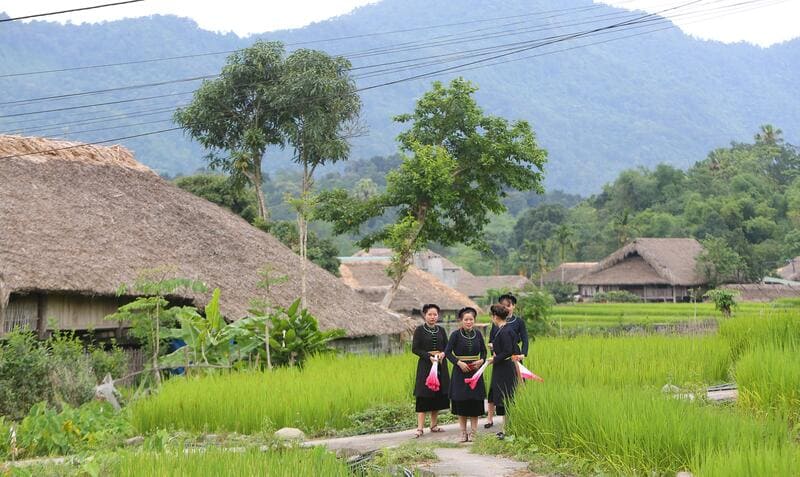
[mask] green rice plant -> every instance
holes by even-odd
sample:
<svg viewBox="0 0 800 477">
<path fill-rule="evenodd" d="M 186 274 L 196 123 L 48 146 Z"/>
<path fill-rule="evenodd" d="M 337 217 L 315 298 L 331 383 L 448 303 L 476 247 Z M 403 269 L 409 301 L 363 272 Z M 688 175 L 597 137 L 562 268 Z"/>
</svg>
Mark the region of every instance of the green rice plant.
<svg viewBox="0 0 800 477">
<path fill-rule="evenodd" d="M 175 477 L 198 477 L 255 476 L 280 477 L 313 476 L 350 477 L 348 466 L 326 450 L 320 447 L 311 449 L 287 449 L 267 452 L 251 449 L 241 452 L 211 448 L 206 450 L 189 453 L 183 451 L 155 453 L 149 452 L 130 452 L 122 453 L 112 460 L 106 475 L 117 477 L 159 477 L 168 475 Z"/>
<path fill-rule="evenodd" d="M 660 387 L 669 383 L 680 386 L 715 383 L 728 380 L 728 370 L 732 362 L 730 349 L 725 341 L 713 336 L 668 336 L 653 335 L 610 338 L 592 336 L 580 336 L 573 338 L 541 338 L 530 347 L 529 356 L 525 361 L 527 367 L 550 383 L 586 385 L 606 385 L 615 387 L 638 386 Z"/>
<path fill-rule="evenodd" d="M 735 365 L 735 376 L 739 391 L 738 403 L 741 407 L 759 412 L 783 417 L 791 423 L 800 424 L 800 362 L 797 355 L 797 351 L 772 347 L 766 347 L 762 345 L 752 349 L 744 354 Z"/>
<path fill-rule="evenodd" d="M 144 432 L 162 428 L 196 431 L 230 431 L 244 433 L 260 432 L 269 427 L 298 427 L 309 433 L 316 433 L 329 429 L 343 429 L 354 425 L 349 416 L 357 412 L 383 404 L 407 402 L 412 399 L 416 357 L 410 354 L 380 357 L 348 355 L 311 358 L 303 370 L 296 368 L 284 368 L 271 371 L 249 371 L 218 374 L 200 377 L 170 379 L 158 394 L 132 405 L 132 420 L 134 427 Z"/>
<path fill-rule="evenodd" d="M 736 317 L 720 324 L 719 335 L 727 341 L 734 353 L 735 358 L 750 349 L 759 346 L 767 346 L 781 349 L 794 350 L 800 349 L 800 311 L 791 309 L 779 308 L 763 308 L 760 312 Z"/>
<path fill-rule="evenodd" d="M 700 477 L 741 477 L 764 476 L 800 476 L 800 452 L 797 448 L 777 447 L 752 447 L 745 449 L 738 449 L 734 451 L 727 451 L 715 452 L 706 459 L 704 463 L 697 465 L 698 471 L 694 474 Z"/>
<path fill-rule="evenodd" d="M 509 411 L 508 430 L 515 438 L 529 439 L 542 449 L 559 453 L 567 453 L 596 462 L 615 475 L 644 475 L 673 473 L 704 464 L 707 456 L 715 452 L 734 451 L 741 447 L 758 443 L 776 448 L 784 448 L 789 445 L 785 425 L 775 420 L 753 418 L 732 413 L 728 410 L 664 396 L 658 392 L 634 387 L 617 389 L 596 385 L 573 385 L 552 383 L 539 386 L 526 385 L 519 390 Z"/>
</svg>

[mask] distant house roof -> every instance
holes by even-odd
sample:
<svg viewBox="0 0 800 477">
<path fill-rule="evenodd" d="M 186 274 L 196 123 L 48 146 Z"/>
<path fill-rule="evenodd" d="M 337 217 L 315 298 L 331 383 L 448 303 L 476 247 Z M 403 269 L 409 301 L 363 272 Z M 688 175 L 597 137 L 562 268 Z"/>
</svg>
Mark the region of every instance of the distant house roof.
<svg viewBox="0 0 800 477">
<path fill-rule="evenodd" d="M 776 284 L 728 284 L 721 287 L 726 289 L 733 290 L 739 293 L 739 299 L 746 301 L 769 301 L 781 298 L 795 298 L 800 297 L 800 285 Z"/>
<path fill-rule="evenodd" d="M 430 303 L 435 303 L 444 311 L 452 311 L 468 306 L 480 309 L 478 305 L 467 296 L 443 283 L 438 278 L 412 265 L 401 282 L 396 296 L 390 305 L 390 309 L 398 311 L 405 311 L 421 310 L 423 304 Z M 353 289 L 372 302 L 380 302 L 391 285 L 391 280 L 387 275 L 385 269 L 388 262 L 384 260 L 345 260 L 340 265 L 341 280 Z"/>
<path fill-rule="evenodd" d="M 485 296 L 487 291 L 492 289 L 496 290 L 500 289 L 519 290 L 525 287 L 530 282 L 527 277 L 516 275 L 506 275 L 476 276 L 474 275 L 470 277 L 465 277 L 459 281 L 457 288 L 463 293 L 471 297 L 480 297 Z"/>
<path fill-rule="evenodd" d="M 800 281 L 800 255 L 790 260 L 786 266 L 779 268 L 777 272 L 780 277 L 787 280 Z"/>
<path fill-rule="evenodd" d="M 639 238 L 610 255 L 577 280 L 580 285 L 637 285 L 660 284 L 694 286 L 706 283 L 705 279 L 696 271 L 696 260 L 702 249 L 700 243 L 691 238 Z"/>
<path fill-rule="evenodd" d="M 435 275 L 441 280 L 446 280 L 451 287 L 472 298 L 485 296 L 488 289 L 507 289 L 518 290 L 523 288 L 530 282 L 526 277 L 517 275 L 499 275 L 477 276 L 457 265 L 442 255 L 430 250 L 423 250 L 415 254 L 414 263 L 420 269 Z M 340 259 L 348 262 L 360 260 L 375 259 L 383 259 L 388 260 L 392 253 L 389 248 L 372 248 L 368 250 L 361 250 L 354 254 L 354 258 L 340 257 Z M 439 276 L 432 264 L 437 261 L 441 264 L 441 270 L 446 276 Z"/>
<path fill-rule="evenodd" d="M 263 295 L 257 270 L 269 264 L 273 277 L 286 276 L 288 280 L 270 287 L 272 301 L 285 307 L 300 296 L 302 259 L 272 236 L 256 228 L 232 212 L 176 187 L 136 160 L 130 151 L 117 145 L 109 147 L 25 137 L 0 135 L 0 309 L 8 304 L 11 294 L 40 293 L 59 293 L 114 297 L 120 284 L 133 282 L 142 270 L 168 266 L 172 275 L 200 280 L 222 290 L 221 309 L 227 318 L 235 319 L 247 316 L 250 300 Z M 402 333 L 408 328 L 408 320 L 368 302 L 327 271 L 307 261 L 307 305 L 323 329 L 343 328 L 348 337 Z M 176 295 L 203 307 L 211 297 L 211 293 L 180 292 Z"/>
<path fill-rule="evenodd" d="M 543 281 L 547 283 L 563 282 L 564 283 L 576 283 L 579 278 L 598 264 L 598 262 L 565 262 L 546 274 Z"/>
</svg>

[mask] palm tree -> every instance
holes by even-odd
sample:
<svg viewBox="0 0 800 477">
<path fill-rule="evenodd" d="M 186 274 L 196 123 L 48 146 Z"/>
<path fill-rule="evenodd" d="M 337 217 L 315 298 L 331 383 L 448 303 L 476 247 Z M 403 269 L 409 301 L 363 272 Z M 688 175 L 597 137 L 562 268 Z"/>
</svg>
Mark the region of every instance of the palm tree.
<svg viewBox="0 0 800 477">
<path fill-rule="evenodd" d="M 560 264 L 564 263 L 567 251 L 575 249 L 574 231 L 566 224 L 562 224 L 555 230 L 555 239 L 559 247 L 559 252 Z M 561 273 L 561 282 L 564 283 L 564 275 L 565 271 L 562 266 Z"/>
</svg>

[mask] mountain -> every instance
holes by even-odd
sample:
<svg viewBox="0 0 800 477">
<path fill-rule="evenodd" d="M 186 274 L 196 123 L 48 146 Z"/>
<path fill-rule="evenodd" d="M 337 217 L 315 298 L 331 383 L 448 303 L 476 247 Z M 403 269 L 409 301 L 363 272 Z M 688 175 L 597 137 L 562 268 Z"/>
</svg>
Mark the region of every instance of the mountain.
<svg viewBox="0 0 800 477">
<path fill-rule="evenodd" d="M 760 125 L 768 122 L 783 129 L 787 141 L 797 143 L 800 136 L 800 115 L 796 85 L 800 83 L 800 39 L 766 48 L 693 39 L 676 28 L 608 42 L 611 38 L 644 32 L 642 28 L 566 42 L 495 60 L 500 61 L 544 53 L 550 54 L 362 91 L 364 121 L 370 132 L 354 142 L 353 158 L 396 153 L 395 135 L 401 130 L 390 118 L 409 110 L 434 79 L 446 81 L 460 74 L 479 85 L 478 102 L 491 114 L 530 121 L 549 156 L 546 186 L 584 195 L 595 192 L 622 169 L 666 162 L 684 168 L 704 157 L 709 150 L 736 141 L 749 141 Z M 0 131 L 20 130 L 28 134 L 69 133 L 67 137 L 90 141 L 129 136 L 172 127 L 169 111 L 152 112 L 189 101 L 189 94 L 28 116 L 8 116 L 20 113 L 192 91 L 200 82 L 190 81 L 23 104 L 7 104 L 23 99 L 190 78 L 218 73 L 226 55 L 222 54 L 104 68 L 9 77 L 13 73 L 234 50 L 249 45 L 256 39 L 200 30 L 193 21 L 169 16 L 152 17 L 78 26 L 38 22 L 7 22 L 0 27 L 0 82 L 4 100 L 0 101 Z M 486 46 L 502 55 L 501 45 L 607 25 L 637 14 L 584 0 L 507 0 L 385 0 L 345 15 L 300 29 L 263 34 L 259 38 L 283 40 L 292 48 L 302 46 L 350 56 L 355 67 L 447 54 Z M 203 165 L 201 148 L 176 131 L 125 140 L 143 162 L 166 174 L 187 173 Z M 416 67 L 358 80 L 360 88 L 468 62 L 470 58 L 450 63 Z M 274 168 L 287 165 L 286 154 L 275 150 L 272 163 Z M 389 45 L 406 45 L 405 51 L 380 52 Z M 42 131 L 41 124 L 73 124 Z M 129 119 L 95 119 L 127 114 Z M 111 126 L 147 123 L 113 130 Z M 455 24 L 444 28 L 424 28 L 431 25 Z M 406 31 L 379 36 L 373 34 L 400 30 Z"/>
</svg>

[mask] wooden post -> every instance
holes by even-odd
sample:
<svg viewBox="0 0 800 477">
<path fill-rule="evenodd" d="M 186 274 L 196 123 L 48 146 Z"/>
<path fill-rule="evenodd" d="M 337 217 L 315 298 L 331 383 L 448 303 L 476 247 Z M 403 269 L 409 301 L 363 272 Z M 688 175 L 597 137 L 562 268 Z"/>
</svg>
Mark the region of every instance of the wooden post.
<svg viewBox="0 0 800 477">
<path fill-rule="evenodd" d="M 39 339 L 45 339 L 47 331 L 46 315 L 45 310 L 46 302 L 44 294 L 40 293 L 37 296 L 37 322 L 36 326 L 37 334 Z"/>
</svg>

